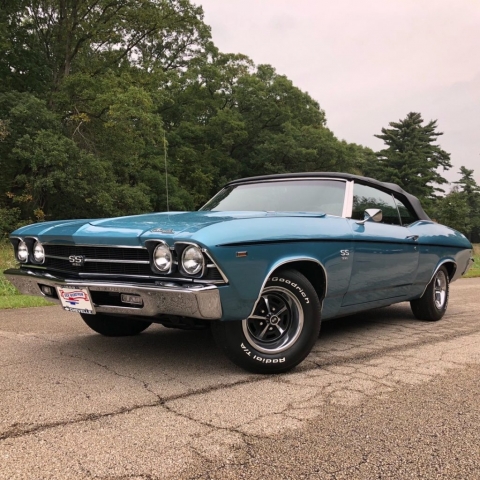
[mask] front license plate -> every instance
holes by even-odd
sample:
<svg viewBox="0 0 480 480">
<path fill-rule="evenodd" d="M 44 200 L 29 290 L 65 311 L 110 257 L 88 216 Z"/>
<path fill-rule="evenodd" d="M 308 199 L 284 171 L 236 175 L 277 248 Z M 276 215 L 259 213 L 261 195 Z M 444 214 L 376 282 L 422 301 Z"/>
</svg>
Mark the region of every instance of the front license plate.
<svg viewBox="0 0 480 480">
<path fill-rule="evenodd" d="M 95 314 L 95 311 L 88 288 L 81 288 L 66 285 L 57 287 L 58 296 L 65 311 L 88 314 Z"/>
</svg>

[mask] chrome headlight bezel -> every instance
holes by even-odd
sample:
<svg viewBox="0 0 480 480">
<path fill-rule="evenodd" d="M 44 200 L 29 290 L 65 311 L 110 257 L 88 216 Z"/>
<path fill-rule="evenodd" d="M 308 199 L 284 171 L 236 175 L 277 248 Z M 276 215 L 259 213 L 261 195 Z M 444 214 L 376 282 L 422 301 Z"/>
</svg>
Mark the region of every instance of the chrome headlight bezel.
<svg viewBox="0 0 480 480">
<path fill-rule="evenodd" d="M 197 245 L 189 244 L 184 249 L 182 253 L 181 263 L 181 267 L 183 271 L 186 275 L 194 277 L 198 276 L 202 277 L 205 269 L 205 260 L 202 248 Z"/>
<path fill-rule="evenodd" d="M 29 252 L 28 246 L 24 240 L 20 240 L 17 246 L 16 251 L 16 258 L 20 263 L 24 263 L 28 262 L 30 253 Z M 21 251 L 26 253 L 26 254 L 23 259 L 20 255 Z"/>
<path fill-rule="evenodd" d="M 172 271 L 173 261 L 173 254 L 170 249 L 169 245 L 164 242 L 159 242 L 155 247 L 152 254 L 152 260 L 153 266 L 155 270 L 161 273 L 167 274 Z M 162 258 L 167 260 L 163 265 L 157 263 L 157 258 Z M 157 253 L 163 253 L 163 257 L 157 257 Z"/>
<path fill-rule="evenodd" d="M 32 256 L 34 261 L 38 264 L 43 264 L 45 261 L 45 250 L 41 242 L 40 241 L 36 241 L 33 247 L 33 249 Z"/>
</svg>

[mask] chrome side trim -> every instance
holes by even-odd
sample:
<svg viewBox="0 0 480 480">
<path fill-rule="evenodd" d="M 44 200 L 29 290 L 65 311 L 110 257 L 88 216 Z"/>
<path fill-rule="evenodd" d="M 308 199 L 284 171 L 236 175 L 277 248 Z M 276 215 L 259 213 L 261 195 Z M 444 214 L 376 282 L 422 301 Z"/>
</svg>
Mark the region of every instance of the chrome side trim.
<svg viewBox="0 0 480 480">
<path fill-rule="evenodd" d="M 318 264 L 322 268 L 324 272 L 325 278 L 325 292 L 324 299 L 327 295 L 328 287 L 328 278 L 326 270 L 323 264 L 316 259 L 311 257 L 302 257 L 298 258 L 294 258 L 279 262 L 274 265 L 268 273 L 263 282 L 258 296 L 248 317 L 252 316 L 262 295 L 262 293 L 268 280 L 272 273 L 280 267 L 287 264 L 296 262 L 301 261 L 307 261 Z M 323 299 L 319 299 L 319 300 L 323 307 Z"/>
<path fill-rule="evenodd" d="M 54 288 L 64 285 L 87 288 L 92 292 L 105 292 L 122 293 L 138 295 L 143 299 L 143 308 L 134 308 L 126 306 L 95 305 L 96 312 L 150 317 L 165 315 L 173 315 L 210 320 L 219 320 L 222 316 L 222 309 L 218 287 L 211 285 L 202 285 L 190 283 L 176 283 L 169 282 L 163 285 L 135 284 L 76 279 L 55 276 L 45 272 L 22 269 L 8 269 L 4 273 L 7 279 L 23 294 L 40 296 L 59 303 L 59 299 L 54 299 L 43 294 L 40 289 L 39 284 L 50 286 Z"/>
</svg>

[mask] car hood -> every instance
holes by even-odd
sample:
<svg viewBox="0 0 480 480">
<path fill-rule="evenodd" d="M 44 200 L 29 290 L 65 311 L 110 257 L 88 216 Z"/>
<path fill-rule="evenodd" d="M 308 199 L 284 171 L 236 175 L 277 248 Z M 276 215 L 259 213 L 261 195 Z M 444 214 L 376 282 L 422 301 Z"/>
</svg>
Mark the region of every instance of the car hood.
<svg viewBox="0 0 480 480">
<path fill-rule="evenodd" d="M 199 231 L 209 226 L 222 222 L 229 222 L 239 220 L 287 217 L 324 217 L 325 213 L 309 212 L 223 212 L 200 211 L 196 212 L 185 212 L 155 213 L 114 218 L 45 222 L 35 224 L 23 227 L 13 232 L 11 236 L 35 236 L 43 242 L 53 241 L 63 243 L 138 245 L 149 238 L 179 238 L 186 239 L 191 237 Z"/>
</svg>

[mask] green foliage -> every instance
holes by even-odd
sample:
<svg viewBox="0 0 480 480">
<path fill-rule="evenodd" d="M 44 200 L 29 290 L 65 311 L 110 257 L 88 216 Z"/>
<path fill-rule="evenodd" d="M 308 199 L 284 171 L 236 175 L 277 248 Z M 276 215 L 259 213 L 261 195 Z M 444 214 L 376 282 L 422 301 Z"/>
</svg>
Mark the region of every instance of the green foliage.
<svg viewBox="0 0 480 480">
<path fill-rule="evenodd" d="M 465 197 L 458 189 L 453 189 L 447 196 L 437 199 L 435 206 L 435 220 L 443 224 L 460 231 L 465 234 L 470 231 L 471 227 L 470 216 L 470 210 Z"/>
<path fill-rule="evenodd" d="M 366 172 L 378 180 L 395 183 L 422 200 L 427 209 L 436 197 L 436 192 L 443 191 L 440 187 L 434 186 L 448 183 L 446 179 L 442 177 L 438 171 L 440 167 L 444 170 L 451 168 L 450 155 L 433 142 L 444 133 L 436 132 L 437 127 L 436 120 L 431 121 L 424 125 L 420 114 L 411 112 L 402 121 L 389 123 L 391 128 L 382 128 L 382 134 L 374 136 L 383 140 L 387 147 L 377 153 L 377 160 L 366 167 Z"/>
<path fill-rule="evenodd" d="M 210 28 L 203 22 L 203 10 L 186 0 L 16 0 L 7 2 L 0 0 L 0 45 L 4 54 L 0 57 L 0 187 L 1 229 L 8 229 L 18 221 L 117 215 L 166 209 L 165 153 L 168 157 L 169 208 L 183 210 L 199 207 L 227 181 L 238 177 L 278 172 L 328 170 L 360 173 L 373 152 L 363 147 L 338 140 L 326 126 L 325 114 L 317 102 L 268 65 L 255 66 L 245 55 L 222 54 L 211 42 Z"/>
<path fill-rule="evenodd" d="M 462 166 L 459 173 L 462 177 L 458 182 L 453 182 L 459 186 L 454 188 L 454 191 L 458 191 L 462 199 L 468 210 L 468 228 L 461 230 L 472 242 L 476 242 L 480 241 L 480 188 L 477 184 L 473 176 L 474 171 Z"/>
<path fill-rule="evenodd" d="M 473 242 L 478 242 L 480 239 L 480 188 L 477 184 L 473 176 L 473 171 L 463 166 L 460 169 L 461 180 L 457 181 L 449 194 L 444 197 L 438 199 L 434 207 L 434 215 L 436 220 L 458 230 L 467 236 Z"/>
</svg>

